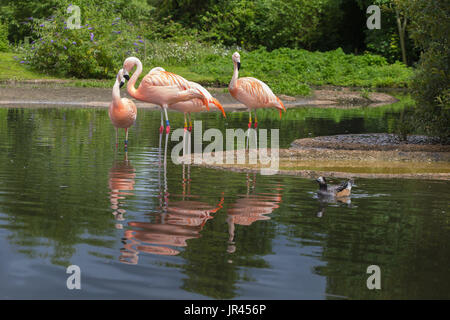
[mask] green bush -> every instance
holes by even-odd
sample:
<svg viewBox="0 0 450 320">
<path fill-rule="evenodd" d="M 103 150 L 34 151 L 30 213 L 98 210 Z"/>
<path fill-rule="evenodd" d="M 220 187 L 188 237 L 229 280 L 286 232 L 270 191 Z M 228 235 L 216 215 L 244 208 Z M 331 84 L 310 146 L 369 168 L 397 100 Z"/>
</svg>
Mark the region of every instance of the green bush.
<svg viewBox="0 0 450 320">
<path fill-rule="evenodd" d="M 4 25 L 0 23 L 0 52 L 5 52 L 9 50 L 8 33 L 7 27 Z"/>
<path fill-rule="evenodd" d="M 69 29 L 65 23 L 71 14 L 67 12 L 67 6 L 60 6 L 49 19 L 34 19 L 34 40 L 28 45 L 24 44 L 25 56 L 25 61 L 30 64 L 33 68 L 50 73 L 63 76 L 73 76 L 79 78 L 98 78 L 113 77 L 117 72 L 126 56 L 132 55 L 143 56 L 144 52 L 144 44 L 143 37 L 139 35 L 138 27 L 135 26 L 121 18 L 120 14 L 116 14 L 115 5 L 105 2 L 103 6 L 96 7 L 92 5 L 81 6 L 81 29 Z M 90 1 L 84 0 L 85 4 Z"/>
</svg>

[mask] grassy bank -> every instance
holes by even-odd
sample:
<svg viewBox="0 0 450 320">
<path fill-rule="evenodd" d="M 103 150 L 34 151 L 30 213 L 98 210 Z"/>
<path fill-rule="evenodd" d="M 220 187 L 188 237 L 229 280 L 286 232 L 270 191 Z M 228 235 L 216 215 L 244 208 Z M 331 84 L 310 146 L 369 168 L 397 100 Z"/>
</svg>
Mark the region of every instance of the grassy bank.
<svg viewBox="0 0 450 320">
<path fill-rule="evenodd" d="M 380 56 L 367 54 L 358 56 L 346 54 L 340 49 L 327 52 L 311 52 L 304 50 L 282 48 L 271 52 L 261 49 L 250 52 L 241 51 L 241 65 L 240 76 L 252 76 L 260 79 L 268 84 L 276 94 L 301 95 L 307 95 L 311 93 L 311 86 L 331 85 L 340 86 L 354 86 L 370 88 L 380 88 L 407 87 L 413 70 L 399 63 L 388 64 L 384 58 Z M 137 55 L 143 61 L 144 67 L 143 75 L 151 68 L 155 66 L 161 66 L 190 80 L 209 86 L 226 87 L 231 79 L 233 68 L 231 56 L 234 50 L 205 45 L 195 44 L 183 46 L 173 43 L 149 43 L 145 57 Z M 57 79 L 33 70 L 32 65 L 20 63 L 19 59 L 12 53 L 0 53 L 0 64 L 4 66 L 0 72 L 0 81 L 11 80 L 42 79 Z M 80 79 L 63 77 L 66 81 L 63 85 L 81 87 L 111 87 L 114 82 L 114 78 L 101 80 Z"/>
<path fill-rule="evenodd" d="M 4 81 L 13 80 L 11 81 L 20 80 L 48 79 L 54 79 L 53 77 L 44 74 L 33 70 L 24 64 L 20 62 L 19 55 L 13 53 L 7 52 L 0 52 L 0 81 Z"/>
<path fill-rule="evenodd" d="M 319 86 L 326 85 L 369 87 L 373 88 L 394 87 L 407 87 L 413 71 L 400 63 L 388 64 L 384 58 L 380 56 L 367 54 L 359 56 L 344 53 L 341 49 L 327 52 L 311 52 L 303 50 L 283 48 L 269 52 L 263 49 L 250 52 L 242 52 L 240 76 L 252 76 L 260 79 L 267 83 L 276 93 L 282 93 L 292 95 L 309 95 L 311 85 Z M 200 75 L 208 75 L 208 81 L 218 84 L 228 84 L 232 74 L 232 64 L 230 55 L 224 56 L 215 55 L 206 57 L 190 65 L 183 67 L 192 73 Z"/>
</svg>

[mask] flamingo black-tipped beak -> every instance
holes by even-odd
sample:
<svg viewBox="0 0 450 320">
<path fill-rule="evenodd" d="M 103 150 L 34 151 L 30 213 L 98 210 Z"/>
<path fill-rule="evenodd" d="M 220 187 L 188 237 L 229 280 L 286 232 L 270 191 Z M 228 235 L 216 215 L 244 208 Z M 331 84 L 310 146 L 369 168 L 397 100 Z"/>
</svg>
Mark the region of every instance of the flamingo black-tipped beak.
<svg viewBox="0 0 450 320">
<path fill-rule="evenodd" d="M 122 88 L 125 83 L 126 82 L 122 80 L 120 83 L 119 88 Z"/>
<path fill-rule="evenodd" d="M 241 63 L 239 62 L 237 62 L 238 70 L 240 70 Z"/>
<path fill-rule="evenodd" d="M 124 78 L 128 81 L 130 78 L 129 74 L 126 72 L 124 72 Z"/>
</svg>

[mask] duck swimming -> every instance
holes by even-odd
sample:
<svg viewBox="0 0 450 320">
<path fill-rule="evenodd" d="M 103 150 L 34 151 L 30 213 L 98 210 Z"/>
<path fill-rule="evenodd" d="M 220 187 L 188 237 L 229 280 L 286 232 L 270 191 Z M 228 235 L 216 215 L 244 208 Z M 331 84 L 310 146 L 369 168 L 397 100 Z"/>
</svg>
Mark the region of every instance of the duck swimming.
<svg viewBox="0 0 450 320">
<path fill-rule="evenodd" d="M 352 179 L 347 181 L 342 182 L 340 185 L 327 185 L 326 179 L 324 177 L 320 177 L 315 180 L 319 183 L 319 189 L 318 194 L 320 195 L 338 197 L 336 198 L 343 197 L 349 197 L 351 193 L 352 186 L 354 185 L 354 181 Z"/>
</svg>

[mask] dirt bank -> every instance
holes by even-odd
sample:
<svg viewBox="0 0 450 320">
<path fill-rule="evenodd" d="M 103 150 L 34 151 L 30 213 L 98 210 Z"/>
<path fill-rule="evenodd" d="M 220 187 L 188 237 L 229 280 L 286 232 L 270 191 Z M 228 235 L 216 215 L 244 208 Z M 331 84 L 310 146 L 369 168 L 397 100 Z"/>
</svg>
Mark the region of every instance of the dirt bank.
<svg viewBox="0 0 450 320">
<path fill-rule="evenodd" d="M 278 168 L 278 174 L 296 175 L 307 177 L 315 177 L 322 175 L 343 178 L 355 177 L 374 178 L 397 178 L 450 180 L 450 146 L 437 144 L 435 139 L 422 136 L 408 136 L 408 144 L 397 140 L 394 135 L 384 134 L 365 134 L 363 135 L 344 135 L 301 139 L 294 141 L 291 148 L 278 150 L 278 162 L 267 165 L 261 165 L 256 161 L 252 164 L 249 160 L 249 152 L 244 150 L 224 152 L 216 152 L 213 156 L 223 160 L 224 164 L 219 164 L 205 161 L 196 164 L 205 167 L 235 171 L 248 171 L 259 172 L 263 169 L 267 169 L 271 165 Z M 235 159 L 233 164 L 225 164 L 227 157 Z M 245 163 L 237 163 L 238 157 L 245 158 Z M 262 149 L 270 156 L 273 151 Z"/>
<path fill-rule="evenodd" d="M 66 87 L 64 81 L 57 82 L 53 81 L 46 81 L 42 82 L 32 81 L 27 82 L 13 83 L 3 83 L 0 87 L 0 106 L 9 107 L 46 107 L 50 106 L 57 107 L 108 107 L 111 100 L 111 89 L 97 88 Z M 310 97 L 293 97 L 285 95 L 278 95 L 287 108 L 303 107 L 310 106 L 324 108 L 353 108 L 363 106 L 380 106 L 396 102 L 398 100 L 387 94 L 378 92 L 374 92 L 364 95 L 360 92 L 345 88 L 327 89 L 316 89 Z M 222 103 L 226 111 L 243 111 L 247 110 L 245 106 L 234 100 L 224 88 L 207 88 Z M 157 106 L 147 103 L 136 101 L 137 108 L 158 108 Z M 122 89 L 121 96 L 130 98 L 125 89 Z M 217 111 L 214 107 L 211 110 Z"/>
<path fill-rule="evenodd" d="M 374 151 L 397 151 L 410 152 L 414 151 L 423 152 L 450 152 L 450 145 L 443 145 L 439 144 L 439 140 L 435 138 L 426 136 L 414 135 L 407 136 L 406 141 L 401 141 L 397 135 L 382 133 L 373 133 L 371 134 L 354 134 L 327 136 L 323 136 L 312 138 L 307 138 L 295 140 L 292 144 L 292 149 L 304 149 L 313 148 L 333 150 L 351 150 Z"/>
</svg>

